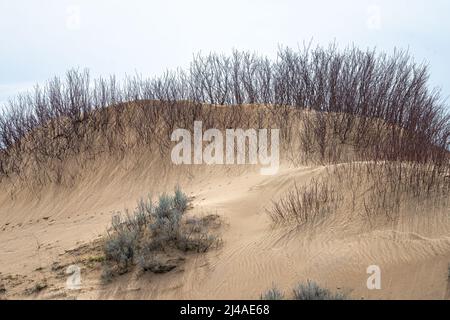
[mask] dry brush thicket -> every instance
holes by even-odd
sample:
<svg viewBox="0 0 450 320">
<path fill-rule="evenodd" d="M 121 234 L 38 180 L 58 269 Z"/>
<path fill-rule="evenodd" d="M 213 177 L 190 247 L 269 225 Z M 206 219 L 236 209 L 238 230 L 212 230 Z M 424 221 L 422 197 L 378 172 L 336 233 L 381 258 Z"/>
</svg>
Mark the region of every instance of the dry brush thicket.
<svg viewBox="0 0 450 320">
<path fill-rule="evenodd" d="M 372 226 L 385 222 L 397 223 L 402 215 L 411 217 L 416 214 L 424 215 L 431 210 L 436 219 L 441 218 L 444 224 L 448 220 L 450 201 L 450 182 L 448 166 L 443 166 L 432 163 L 425 164 L 410 162 L 373 162 L 355 162 L 339 164 L 328 168 L 326 172 L 317 178 L 313 178 L 308 184 L 300 186 L 294 184 L 280 199 L 276 199 L 267 211 L 273 221 L 277 224 L 290 223 L 294 222 L 300 225 L 307 223 L 316 223 L 340 213 L 350 212 L 355 217 L 360 216 Z"/>
<path fill-rule="evenodd" d="M 171 144 L 169 137 L 174 128 L 192 128 L 194 120 L 203 120 L 205 128 L 260 128 L 269 127 L 281 129 L 284 158 L 304 163 L 309 161 L 333 163 L 355 160 L 431 162 L 439 166 L 447 166 L 450 126 L 445 104 L 438 91 L 428 87 L 429 72 L 426 65 L 415 63 L 407 52 L 396 51 L 391 55 L 351 47 L 340 51 L 336 45 L 315 48 L 305 47 L 296 51 L 281 47 L 275 61 L 255 54 L 235 51 L 231 56 L 212 54 L 206 56 L 196 55 L 187 70 L 169 71 L 157 78 L 144 79 L 140 76 L 129 77 L 121 83 L 115 77 L 91 80 L 88 71 L 70 70 L 64 80 L 55 78 L 33 92 L 18 96 L 6 105 L 0 117 L 0 179 L 15 177 L 31 179 L 40 184 L 51 182 L 64 183 L 64 169 L 67 161 L 78 161 L 81 165 L 106 153 L 119 157 L 133 150 L 155 152 L 166 156 Z"/>
</svg>

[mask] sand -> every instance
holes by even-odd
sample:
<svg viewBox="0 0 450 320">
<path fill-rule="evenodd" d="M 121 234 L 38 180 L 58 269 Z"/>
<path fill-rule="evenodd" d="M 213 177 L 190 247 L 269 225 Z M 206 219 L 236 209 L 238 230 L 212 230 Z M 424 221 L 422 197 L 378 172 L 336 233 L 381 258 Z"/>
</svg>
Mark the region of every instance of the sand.
<svg viewBox="0 0 450 320">
<path fill-rule="evenodd" d="M 6 290 L 1 297 L 11 299 L 210 299 L 258 299 L 261 293 L 275 285 L 289 296 L 297 283 L 310 279 L 331 290 L 348 294 L 353 299 L 449 299 L 448 270 L 450 259 L 450 225 L 448 209 L 440 218 L 431 212 L 401 220 L 395 224 L 376 228 L 367 228 L 355 212 L 349 212 L 314 226 L 274 226 L 265 210 L 294 183 L 304 183 L 325 173 L 326 166 L 283 166 L 276 176 L 261 176 L 257 168 L 245 166 L 234 168 L 219 166 L 202 166 L 194 169 L 180 167 L 164 170 L 148 156 L 143 155 L 141 161 L 116 161 L 109 159 L 96 160 L 71 186 L 48 186 L 35 190 L 14 187 L 8 182 L 1 183 L 0 202 L 0 278 Z M 82 286 L 80 290 L 67 290 L 65 267 L 78 261 L 77 257 L 95 256 L 99 252 L 90 251 L 91 244 L 105 235 L 113 214 L 126 208 L 133 208 L 140 197 L 172 190 L 177 183 L 193 200 L 192 214 L 218 214 L 221 218 L 222 246 L 203 254 L 189 255 L 181 266 L 166 274 L 141 274 L 131 273 L 115 278 L 112 283 L 105 285 L 100 281 L 101 268 L 81 266 Z M 381 290 L 369 290 L 366 284 L 368 276 L 367 269 L 371 264 L 381 267 Z M 45 283 L 46 289 L 32 295 L 28 291 L 37 283 Z"/>
</svg>

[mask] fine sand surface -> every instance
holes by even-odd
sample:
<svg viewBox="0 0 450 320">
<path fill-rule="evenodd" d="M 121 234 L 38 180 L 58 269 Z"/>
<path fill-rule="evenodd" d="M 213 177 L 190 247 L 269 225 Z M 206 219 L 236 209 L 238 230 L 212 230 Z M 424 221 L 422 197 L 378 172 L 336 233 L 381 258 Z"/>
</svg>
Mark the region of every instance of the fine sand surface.
<svg viewBox="0 0 450 320">
<path fill-rule="evenodd" d="M 307 184 L 311 178 L 319 176 L 327 169 L 323 166 L 297 167 L 283 167 L 276 176 L 261 176 L 257 168 L 246 166 L 232 168 L 217 166 L 165 168 L 143 156 L 141 161 L 96 161 L 71 187 L 51 186 L 39 189 L 19 188 L 3 182 L 0 193 L 0 276 L 6 289 L 3 298 L 50 299 L 248 299 L 258 299 L 261 293 L 274 284 L 288 295 L 297 283 L 311 279 L 332 290 L 344 292 L 354 299 L 449 299 L 448 268 L 450 260 L 450 226 L 448 210 L 439 215 L 432 212 L 400 219 L 395 225 L 388 224 L 378 228 L 369 228 L 356 212 L 347 212 L 312 227 L 304 226 L 275 227 L 265 211 L 274 199 L 281 196 L 294 183 Z M 128 208 L 133 209 L 137 200 L 150 193 L 154 195 L 173 189 L 178 183 L 192 199 L 193 208 L 188 214 L 218 214 L 221 218 L 222 246 L 205 254 L 189 255 L 181 266 L 166 274 L 142 274 L 131 273 L 117 277 L 107 286 L 100 282 L 100 267 L 88 268 L 82 265 L 82 289 L 77 291 L 67 290 L 64 269 L 67 265 L 77 262 L 77 255 L 96 255 L 88 249 L 92 243 L 104 236 L 114 213 Z M 366 268 L 372 264 L 381 267 L 382 290 L 368 290 L 366 284 L 368 276 Z M 36 295 L 25 292 L 41 281 L 48 286 Z"/>
</svg>

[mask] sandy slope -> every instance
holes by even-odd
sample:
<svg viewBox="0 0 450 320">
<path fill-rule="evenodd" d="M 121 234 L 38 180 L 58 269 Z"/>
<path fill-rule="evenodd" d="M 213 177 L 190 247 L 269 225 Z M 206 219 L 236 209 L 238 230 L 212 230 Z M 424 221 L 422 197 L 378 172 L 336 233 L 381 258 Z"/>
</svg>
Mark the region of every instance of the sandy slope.
<svg viewBox="0 0 450 320">
<path fill-rule="evenodd" d="M 363 225 L 354 212 L 338 216 L 314 227 L 274 227 L 265 212 L 271 201 L 284 193 L 294 182 L 305 183 L 324 172 L 325 167 L 284 168 L 275 176 L 261 176 L 257 170 L 246 167 L 236 168 L 200 167 L 188 171 L 184 168 L 165 170 L 156 163 L 142 161 L 135 165 L 125 160 L 119 165 L 115 162 L 98 162 L 73 186 L 66 188 L 49 187 L 38 191 L 22 191 L 11 194 L 11 185 L 1 184 L 0 203 L 0 275 L 7 291 L 6 297 L 36 298 L 129 299 L 169 299 L 173 298 L 214 299 L 232 298 L 243 299 L 258 298 L 261 292 L 275 284 L 289 295 L 293 285 L 310 278 L 331 289 L 344 291 L 357 299 L 397 299 L 401 298 L 436 299 L 448 299 L 447 277 L 450 258 L 450 225 L 448 211 L 442 216 L 428 214 L 401 220 L 397 225 L 374 230 Z M 52 277 L 52 263 L 68 262 L 66 250 L 77 248 L 98 238 L 104 234 L 113 212 L 133 207 L 137 199 L 147 194 L 171 190 L 175 184 L 180 184 L 185 191 L 193 197 L 194 213 L 218 213 L 222 218 L 222 247 L 202 255 L 191 255 L 182 266 L 167 274 L 160 275 L 146 274 L 142 275 L 130 274 L 122 276 L 109 285 L 100 285 L 100 269 L 83 270 L 83 288 L 79 291 L 66 291 L 65 286 L 66 276 Z M 382 269 L 382 290 L 369 291 L 366 286 L 366 268 L 374 263 Z M 50 286 L 38 295 L 26 295 L 24 291 L 35 283 L 46 279 Z"/>
</svg>

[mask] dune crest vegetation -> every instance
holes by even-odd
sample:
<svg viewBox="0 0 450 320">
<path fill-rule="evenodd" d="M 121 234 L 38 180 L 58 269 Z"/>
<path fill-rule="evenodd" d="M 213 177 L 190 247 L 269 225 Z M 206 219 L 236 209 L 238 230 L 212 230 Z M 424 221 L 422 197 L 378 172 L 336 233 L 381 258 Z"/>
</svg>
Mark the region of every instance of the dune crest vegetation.
<svg viewBox="0 0 450 320">
<path fill-rule="evenodd" d="M 230 56 L 214 54 L 204 56 L 196 55 L 187 70 L 168 71 L 160 77 L 145 79 L 138 75 L 119 82 L 114 76 L 92 80 L 88 71 L 69 70 L 64 81 L 56 77 L 32 92 L 11 99 L 0 116 L 0 179 L 16 177 L 22 179 L 33 177 L 36 183 L 63 183 L 69 178 L 63 174 L 67 162 L 85 163 L 106 154 L 117 157 L 134 150 L 138 152 L 147 151 L 167 155 L 171 146 L 170 136 L 175 128 L 191 129 L 195 121 L 203 121 L 205 128 L 280 128 L 283 147 L 283 158 L 296 163 L 336 163 L 355 160 L 432 162 L 437 165 L 447 165 L 450 130 L 449 117 L 446 106 L 437 89 L 429 89 L 427 65 L 415 63 L 407 52 L 397 51 L 390 55 L 370 50 L 365 51 L 352 47 L 340 51 L 335 44 L 325 47 L 299 49 L 281 48 L 275 60 L 246 52 L 234 51 Z"/>
</svg>

